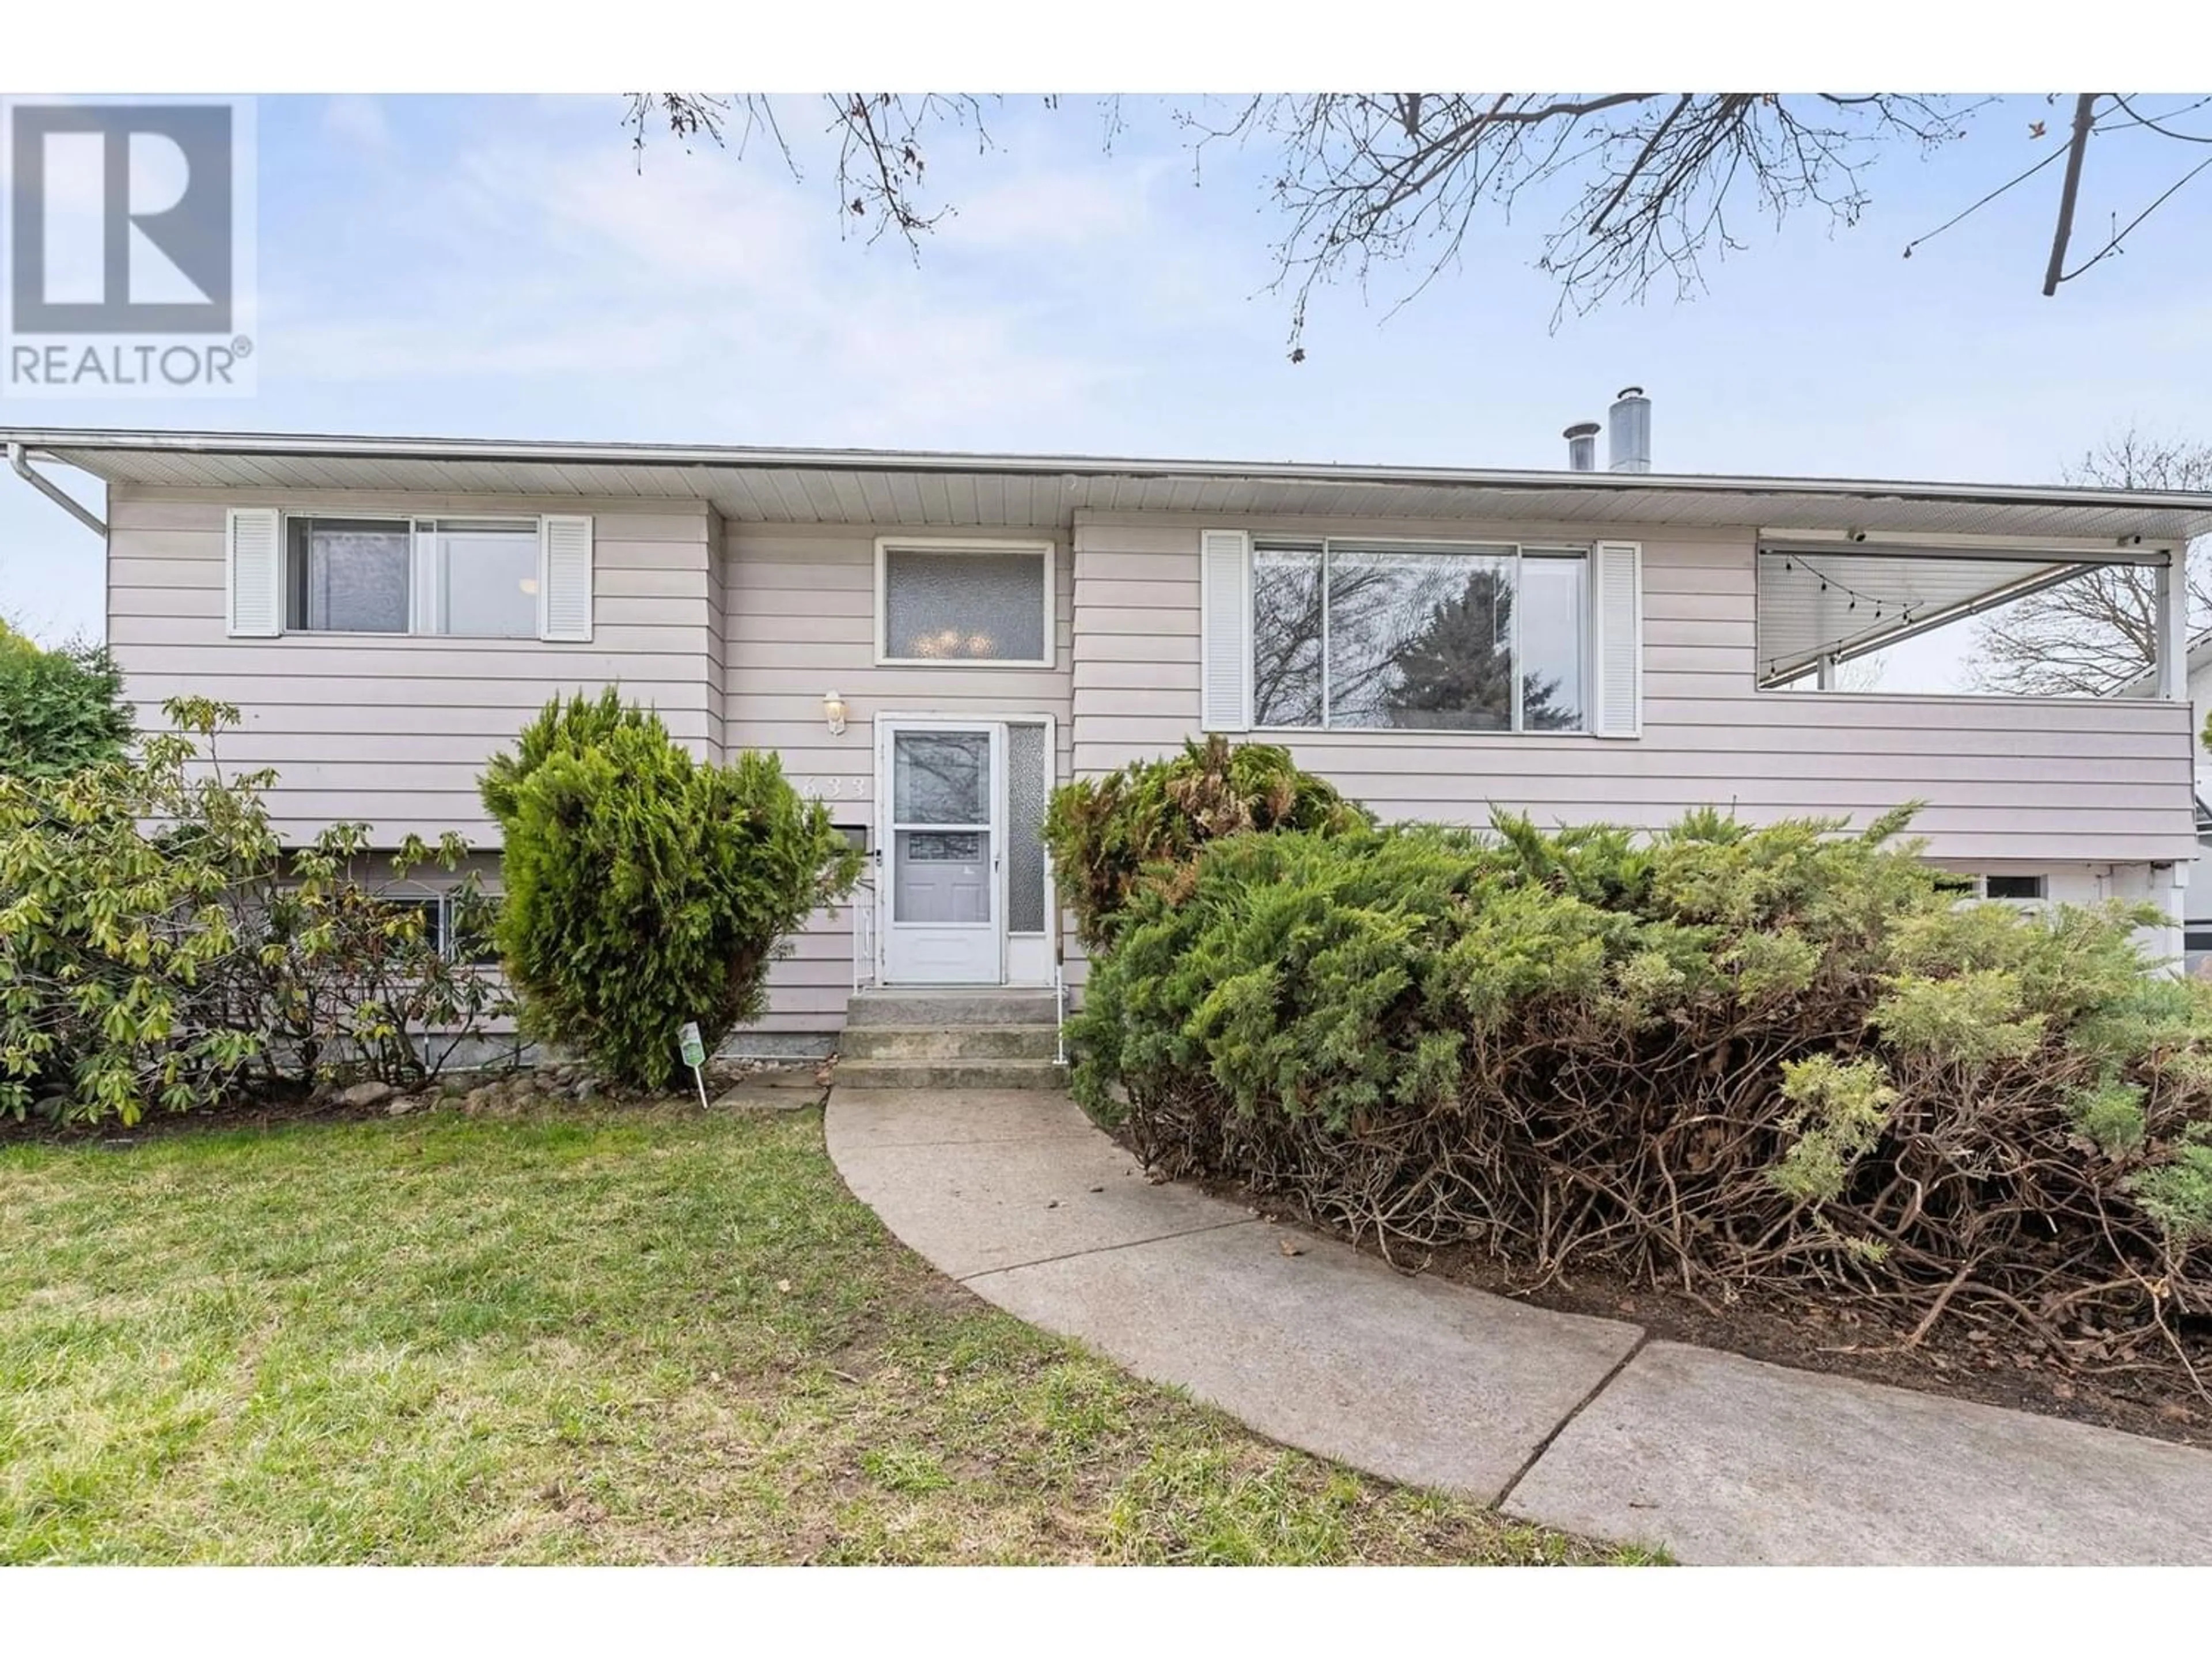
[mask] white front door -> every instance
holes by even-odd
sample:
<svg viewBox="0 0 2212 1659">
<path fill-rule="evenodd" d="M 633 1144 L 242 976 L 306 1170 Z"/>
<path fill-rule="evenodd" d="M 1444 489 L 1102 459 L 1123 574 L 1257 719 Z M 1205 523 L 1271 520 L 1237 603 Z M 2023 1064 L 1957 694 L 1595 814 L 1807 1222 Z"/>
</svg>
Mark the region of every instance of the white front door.
<svg viewBox="0 0 2212 1659">
<path fill-rule="evenodd" d="M 884 853 L 890 896 L 889 916 L 882 929 L 884 977 L 889 983 L 997 984 L 1005 981 L 1003 871 L 1004 728 L 996 723 L 880 720 L 880 771 L 888 811 Z"/>
</svg>

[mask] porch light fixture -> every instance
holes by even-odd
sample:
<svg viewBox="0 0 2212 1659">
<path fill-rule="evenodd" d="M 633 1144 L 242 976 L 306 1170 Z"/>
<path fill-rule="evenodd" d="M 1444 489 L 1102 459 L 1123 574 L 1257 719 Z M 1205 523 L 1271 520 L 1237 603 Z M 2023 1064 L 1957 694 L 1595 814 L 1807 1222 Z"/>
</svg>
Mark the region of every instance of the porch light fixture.
<svg viewBox="0 0 2212 1659">
<path fill-rule="evenodd" d="M 838 691 L 832 690 L 825 693 L 823 699 L 823 709 L 829 732 L 832 737 L 843 735 L 847 726 L 848 706 Z"/>
</svg>

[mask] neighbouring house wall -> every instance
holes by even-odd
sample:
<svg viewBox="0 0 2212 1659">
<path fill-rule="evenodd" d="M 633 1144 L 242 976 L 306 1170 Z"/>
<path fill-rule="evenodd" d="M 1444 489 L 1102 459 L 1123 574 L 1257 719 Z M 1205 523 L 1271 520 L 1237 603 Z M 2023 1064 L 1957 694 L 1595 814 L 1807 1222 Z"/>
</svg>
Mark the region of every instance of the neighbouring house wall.
<svg viewBox="0 0 2212 1659">
<path fill-rule="evenodd" d="M 1481 823 L 1494 805 L 1530 813 L 1540 823 L 1599 819 L 1654 828 L 1699 805 L 1717 805 L 1756 821 L 1812 813 L 1863 822 L 1909 799 L 1928 803 L 1913 824 L 1943 863 L 2186 860 L 2195 850 L 2190 796 L 2192 751 L 2187 706 L 2101 700 L 1759 692 L 1756 689 L 1753 532 L 1363 521 L 1328 525 L 1327 534 L 1439 537 L 1462 540 L 1634 539 L 1644 544 L 1644 732 L 1635 740 L 1533 735 L 1303 732 L 1265 736 L 1386 817 Z M 1082 776 L 1169 751 L 1199 731 L 1199 530 L 1209 526 L 1316 536 L 1317 522 L 1226 524 L 1152 517 L 1079 519 L 1075 537 L 1074 769 Z"/>
<path fill-rule="evenodd" d="M 2187 899 L 2192 866 L 2184 864 L 2132 862 L 2092 863 L 1949 860 L 1946 866 L 1962 874 L 2002 875 L 2041 875 L 2045 879 L 2045 904 L 2094 905 L 2112 902 L 2150 905 L 2168 918 L 2168 926 L 2139 928 L 2134 936 L 2140 949 L 2154 960 L 2180 962 L 2185 954 L 2182 922 L 2189 912 Z M 2036 900 L 2009 901 L 2032 909 L 2043 908 Z"/>
<path fill-rule="evenodd" d="M 118 487 L 110 501 L 108 636 L 143 729 L 159 729 L 163 698 L 198 694 L 240 704 L 243 721 L 219 744 L 227 767 L 278 769 L 270 807 L 286 837 L 302 841 L 333 820 L 366 819 L 380 845 L 456 828 L 479 843 L 497 841 L 476 793 L 479 770 L 551 696 L 612 684 L 658 709 L 673 734 L 702 757 L 720 752 L 709 513 L 705 505 L 401 494 L 159 491 Z M 594 637 L 590 642 L 296 634 L 266 640 L 225 635 L 225 508 L 258 505 L 298 512 L 418 514 L 591 513 L 594 520 Z"/>
<path fill-rule="evenodd" d="M 728 749 L 774 748 L 781 753 L 787 774 L 805 792 L 823 798 L 841 825 L 874 827 L 874 720 L 885 714 L 1000 716 L 1044 714 L 1054 720 L 1056 777 L 1066 780 L 1071 766 L 1072 554 L 1064 538 L 1042 532 L 857 526 L 762 526 L 732 522 L 725 527 L 725 733 Z M 1054 663 L 1051 668 L 878 666 L 875 660 L 875 544 L 880 536 L 906 540 L 957 539 L 963 534 L 1054 542 Z M 770 973 L 770 1011 L 758 1029 L 768 1034 L 840 1030 L 854 981 L 852 907 L 842 905 L 817 914 Z M 823 696 L 833 689 L 848 703 L 847 729 L 833 738 L 823 718 Z"/>
</svg>

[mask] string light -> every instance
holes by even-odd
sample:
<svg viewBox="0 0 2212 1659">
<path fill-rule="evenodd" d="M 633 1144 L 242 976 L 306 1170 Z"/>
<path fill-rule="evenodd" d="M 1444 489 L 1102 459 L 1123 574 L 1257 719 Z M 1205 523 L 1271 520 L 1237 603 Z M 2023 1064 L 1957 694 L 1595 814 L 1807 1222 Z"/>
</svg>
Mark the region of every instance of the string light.
<svg viewBox="0 0 2212 1659">
<path fill-rule="evenodd" d="M 1861 592 L 1838 578 L 1824 573 L 1808 562 L 1805 567 L 1808 573 L 1819 579 L 1820 591 L 1825 593 L 1832 590 L 1845 595 L 1850 602 L 1848 609 L 1855 611 L 1858 601 L 1864 599 L 1879 617 L 1891 603 L 1874 594 Z M 1784 571 L 1795 571 L 1794 558 L 1785 556 Z"/>
<path fill-rule="evenodd" d="M 1865 599 L 1877 623 L 1886 621 L 1894 606 L 1898 628 L 1911 628 L 1917 601 L 1895 607 L 1894 602 L 1858 591 L 1839 579 L 1824 573 L 1808 561 L 1805 571 L 1819 579 L 1820 592 L 1838 592 L 1848 597 L 1847 612 L 1856 612 L 1859 600 Z M 1831 655 L 1856 635 L 1848 633 L 1829 641 L 1817 650 L 1815 656 Z M 1796 571 L 1795 556 L 1784 556 L 1784 572 Z M 1779 665 L 1777 660 L 1769 659 L 1768 675 L 1770 678 Z"/>
</svg>

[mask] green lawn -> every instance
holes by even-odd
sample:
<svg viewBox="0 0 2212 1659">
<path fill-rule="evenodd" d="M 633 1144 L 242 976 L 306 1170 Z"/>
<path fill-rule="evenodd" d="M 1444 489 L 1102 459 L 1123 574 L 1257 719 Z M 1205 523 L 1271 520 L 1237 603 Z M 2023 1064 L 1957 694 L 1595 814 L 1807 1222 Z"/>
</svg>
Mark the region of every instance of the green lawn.
<svg viewBox="0 0 2212 1659">
<path fill-rule="evenodd" d="M 1219 1415 L 1003 1316 L 926 1268 L 846 1194 L 823 1151 L 817 1113 L 765 1121 L 668 1106 L 501 1121 L 438 1117 L 155 1136 L 127 1149 L 13 1143 L 0 1158 L 0 1562 L 1549 1562 L 1611 1558 L 1453 1500 L 1392 1488 L 1256 1438 Z"/>
</svg>

